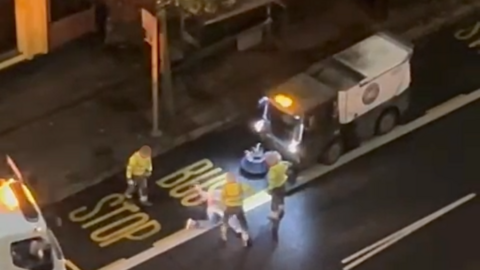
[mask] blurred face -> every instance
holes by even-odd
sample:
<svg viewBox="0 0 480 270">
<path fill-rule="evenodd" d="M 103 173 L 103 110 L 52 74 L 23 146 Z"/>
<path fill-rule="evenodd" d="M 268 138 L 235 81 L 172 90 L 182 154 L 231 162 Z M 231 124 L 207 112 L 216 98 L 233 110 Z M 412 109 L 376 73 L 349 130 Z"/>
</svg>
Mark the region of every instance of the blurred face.
<svg viewBox="0 0 480 270">
<path fill-rule="evenodd" d="M 151 148 L 146 146 L 142 147 L 139 151 L 140 156 L 144 157 L 142 158 L 147 158 L 151 157 Z"/>
<path fill-rule="evenodd" d="M 228 173 L 226 176 L 226 181 L 230 183 L 235 182 L 236 182 L 236 178 L 235 177 L 232 173 Z"/>
<path fill-rule="evenodd" d="M 265 160 L 268 166 L 272 166 L 276 165 L 279 161 L 279 160 L 276 155 L 271 155 L 267 157 L 266 160 Z"/>
</svg>

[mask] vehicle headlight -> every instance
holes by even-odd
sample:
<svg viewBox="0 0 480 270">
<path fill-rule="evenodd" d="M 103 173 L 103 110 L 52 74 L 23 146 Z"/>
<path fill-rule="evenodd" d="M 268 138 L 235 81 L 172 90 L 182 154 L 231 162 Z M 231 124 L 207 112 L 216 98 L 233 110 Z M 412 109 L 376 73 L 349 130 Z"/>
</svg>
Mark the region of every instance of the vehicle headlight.
<svg viewBox="0 0 480 270">
<path fill-rule="evenodd" d="M 258 120 L 258 121 L 254 123 L 253 127 L 256 132 L 260 132 L 263 131 L 263 130 L 265 126 L 265 120 L 261 119 L 263 120 Z"/>
<path fill-rule="evenodd" d="M 298 142 L 291 142 L 288 146 L 287 148 L 290 153 L 295 154 L 298 152 L 298 148 L 299 144 Z"/>
</svg>

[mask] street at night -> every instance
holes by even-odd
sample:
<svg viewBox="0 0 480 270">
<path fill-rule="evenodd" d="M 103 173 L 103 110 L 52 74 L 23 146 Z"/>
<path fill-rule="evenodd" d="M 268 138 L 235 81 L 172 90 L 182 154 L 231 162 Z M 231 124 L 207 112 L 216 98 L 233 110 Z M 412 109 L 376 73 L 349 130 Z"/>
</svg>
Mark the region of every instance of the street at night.
<svg viewBox="0 0 480 270">
<path fill-rule="evenodd" d="M 234 269 L 342 269 L 341 261 L 360 250 L 470 194 L 480 192 L 480 184 L 477 176 L 478 164 L 474 157 L 480 146 L 474 144 L 477 139 L 478 127 L 464 124 L 480 121 L 480 101 L 469 106 L 435 123 L 369 154 L 324 177 L 306 189 L 289 197 L 287 203 L 288 211 L 280 232 L 280 240 L 277 247 L 271 239 L 266 214 L 268 210 L 266 206 L 254 210 L 249 216 L 254 237 L 254 245 L 248 250 L 244 250 L 239 241 L 234 238 L 224 247 L 220 244 L 219 231 L 215 230 L 137 266 L 134 270 L 150 270 L 161 265 L 171 269 L 225 269 L 235 265 Z M 474 199 L 406 237 L 363 263 L 357 269 L 475 269 L 479 262 L 478 251 L 479 235 L 477 231 L 480 220 L 476 216 L 480 206 L 478 199 Z"/>
<path fill-rule="evenodd" d="M 0 11 L 0 152 L 0 270 L 480 270 L 480 0 L 334 0 L 119 0 L 45 0 L 39 1 L 5 0 Z"/>
<path fill-rule="evenodd" d="M 276 246 L 271 239 L 266 206 L 258 207 L 248 214 L 253 236 L 253 246 L 246 251 L 234 237 L 224 248 L 219 242 L 219 231 L 214 230 L 135 266 L 134 270 L 167 269 L 303 269 L 341 269 L 343 259 L 356 252 L 469 194 L 479 192 L 477 156 L 480 146 L 477 142 L 480 131 L 475 123 L 480 122 L 480 102 L 475 102 L 452 114 L 343 166 L 290 196 L 287 201 L 287 214 L 281 226 L 279 242 Z M 176 149 L 154 160 L 154 173 L 149 184 L 150 197 L 154 205 L 148 208 L 139 207 L 124 200 L 125 179 L 124 172 L 46 209 L 50 216 L 59 218 L 62 225 L 53 227 L 69 260 L 69 269 L 94 270 L 133 256 L 162 243 L 164 239 L 183 229 L 186 220 L 191 217 L 202 217 L 204 208 L 190 189 L 197 180 L 221 182 L 225 171 L 238 172 L 238 164 L 245 151 L 258 141 L 246 123 L 229 127 Z M 480 219 L 476 217 L 480 206 L 477 198 L 462 206 L 365 261 L 355 269 L 475 269 L 479 267 L 478 251 Z M 471 92 L 480 86 L 480 78 L 476 73 L 480 66 L 477 52 L 468 48 L 468 43 L 454 38 L 458 30 L 470 27 L 477 20 L 475 15 L 419 41 L 415 49 L 412 64 L 413 91 L 412 118 L 425 114 L 428 109 L 458 95 Z M 258 180 L 244 180 L 257 191 L 264 188 L 264 182 Z"/>
</svg>

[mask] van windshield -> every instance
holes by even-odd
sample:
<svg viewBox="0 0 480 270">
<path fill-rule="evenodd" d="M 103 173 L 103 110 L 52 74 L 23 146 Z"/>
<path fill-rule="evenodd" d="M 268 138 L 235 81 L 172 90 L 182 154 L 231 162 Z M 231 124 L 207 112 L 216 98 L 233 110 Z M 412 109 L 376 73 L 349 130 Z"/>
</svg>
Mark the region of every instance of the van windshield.
<svg viewBox="0 0 480 270">
<path fill-rule="evenodd" d="M 273 135 L 281 140 L 289 141 L 293 139 L 297 139 L 298 135 L 298 130 L 302 123 L 301 119 L 292 115 L 286 113 L 280 110 L 274 105 L 269 105 L 268 108 L 267 113 L 271 126 L 271 131 Z"/>
<path fill-rule="evenodd" d="M 54 263 L 52 251 L 52 248 L 48 241 L 42 238 L 38 237 L 31 238 L 11 243 L 11 251 L 12 261 L 15 266 L 22 269 L 31 270 L 54 270 Z"/>
</svg>

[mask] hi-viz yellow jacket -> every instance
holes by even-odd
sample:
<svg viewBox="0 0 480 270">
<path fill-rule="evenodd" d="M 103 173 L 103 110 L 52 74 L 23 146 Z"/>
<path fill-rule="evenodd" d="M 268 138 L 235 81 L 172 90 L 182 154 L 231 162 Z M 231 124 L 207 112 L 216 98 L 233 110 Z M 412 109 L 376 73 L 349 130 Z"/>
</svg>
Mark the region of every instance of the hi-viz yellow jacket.
<svg viewBox="0 0 480 270">
<path fill-rule="evenodd" d="M 146 158 L 142 157 L 138 152 L 136 152 L 129 158 L 128 165 L 127 163 L 126 175 L 127 179 L 131 179 L 134 176 L 145 176 L 151 174 L 153 169 L 152 165 L 152 161 L 150 157 Z"/>
<path fill-rule="evenodd" d="M 242 184 L 240 183 L 234 182 L 230 182 L 232 183 L 227 183 L 222 187 L 221 198 L 223 204 L 227 207 L 239 207 L 243 206 L 244 196 L 244 188 Z"/>
<path fill-rule="evenodd" d="M 269 168 L 267 175 L 268 186 L 268 190 L 270 190 L 281 187 L 285 184 L 288 179 L 287 171 L 288 171 L 290 164 L 289 162 L 285 161 L 280 161 L 275 165 Z"/>
</svg>

